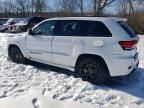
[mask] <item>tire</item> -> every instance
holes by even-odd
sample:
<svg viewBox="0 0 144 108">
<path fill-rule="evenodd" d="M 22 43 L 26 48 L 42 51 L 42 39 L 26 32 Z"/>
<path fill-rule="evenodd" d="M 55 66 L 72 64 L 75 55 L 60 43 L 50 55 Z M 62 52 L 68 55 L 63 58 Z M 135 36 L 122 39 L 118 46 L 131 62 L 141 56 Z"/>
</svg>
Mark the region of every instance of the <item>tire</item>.
<svg viewBox="0 0 144 108">
<path fill-rule="evenodd" d="M 107 82 L 110 78 L 109 72 L 107 67 L 103 60 L 98 58 L 99 59 L 97 59 L 93 57 L 88 57 L 86 58 L 80 59 L 77 63 L 76 67 L 76 71 L 81 78 L 85 81 L 88 81 L 94 84 L 103 84 Z"/>
<path fill-rule="evenodd" d="M 9 50 L 9 56 L 12 61 L 16 63 L 23 64 L 25 64 L 27 60 L 23 55 L 19 48 L 15 46 L 13 48 L 12 46 Z"/>
</svg>

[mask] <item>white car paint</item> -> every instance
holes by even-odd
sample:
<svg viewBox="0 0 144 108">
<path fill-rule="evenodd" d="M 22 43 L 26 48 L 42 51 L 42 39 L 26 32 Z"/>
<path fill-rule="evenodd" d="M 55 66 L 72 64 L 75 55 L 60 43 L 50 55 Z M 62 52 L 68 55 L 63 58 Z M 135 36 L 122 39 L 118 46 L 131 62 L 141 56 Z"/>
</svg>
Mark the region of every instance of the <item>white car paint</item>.
<svg viewBox="0 0 144 108">
<path fill-rule="evenodd" d="M 134 57 L 137 53 L 137 47 L 132 50 L 123 50 L 119 44 L 117 43 L 120 41 L 127 41 L 138 40 L 138 37 L 131 38 L 125 30 L 116 22 L 119 19 L 115 20 L 112 18 L 92 17 L 69 17 L 67 18 L 56 18 L 48 19 L 35 26 L 33 29 L 37 27 L 43 23 L 47 21 L 60 20 L 81 20 L 94 21 L 98 21 L 103 22 L 110 31 L 112 33 L 112 37 L 84 37 L 64 36 L 51 36 L 53 35 L 48 36 L 44 36 L 40 35 L 32 36 L 27 33 L 24 34 L 20 36 L 15 35 L 14 37 L 10 37 L 8 40 L 8 47 L 11 45 L 17 45 L 21 50 L 24 56 L 29 59 L 43 63 L 52 65 L 68 69 L 74 71 L 76 62 L 79 56 L 83 54 L 90 54 L 97 55 L 103 58 L 107 65 L 111 76 L 117 76 L 128 75 L 132 70 L 136 68 L 136 66 L 138 63 L 138 59 L 137 57 L 134 61 Z M 127 68 L 131 66 L 130 70 Z"/>
</svg>

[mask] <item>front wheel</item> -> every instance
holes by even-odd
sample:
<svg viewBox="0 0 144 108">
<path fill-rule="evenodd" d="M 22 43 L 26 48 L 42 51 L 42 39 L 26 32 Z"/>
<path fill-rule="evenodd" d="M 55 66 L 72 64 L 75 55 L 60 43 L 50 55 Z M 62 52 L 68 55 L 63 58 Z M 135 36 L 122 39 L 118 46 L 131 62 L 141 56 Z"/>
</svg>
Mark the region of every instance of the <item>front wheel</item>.
<svg viewBox="0 0 144 108">
<path fill-rule="evenodd" d="M 23 55 L 19 48 L 17 47 L 11 47 L 9 50 L 9 56 L 12 61 L 16 63 L 20 63 L 21 64 L 26 63 L 26 59 Z"/>
<path fill-rule="evenodd" d="M 76 71 L 79 75 L 84 81 L 88 81 L 95 84 L 99 84 L 104 83 L 109 79 L 110 79 L 110 77 L 108 69 L 106 65 L 103 61 L 104 60 L 98 59 L 100 58 L 86 57 L 88 58 L 84 58 L 80 60 L 79 60 L 76 66 Z"/>
</svg>

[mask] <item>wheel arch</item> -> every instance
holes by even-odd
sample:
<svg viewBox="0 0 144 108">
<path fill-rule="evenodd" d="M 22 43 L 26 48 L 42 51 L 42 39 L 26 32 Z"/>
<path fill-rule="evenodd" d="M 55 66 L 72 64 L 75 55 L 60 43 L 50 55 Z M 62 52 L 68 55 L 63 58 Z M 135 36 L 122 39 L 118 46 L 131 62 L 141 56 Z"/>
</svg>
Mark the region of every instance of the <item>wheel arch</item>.
<svg viewBox="0 0 144 108">
<path fill-rule="evenodd" d="M 18 45 L 14 44 L 10 44 L 8 47 L 8 55 L 9 57 L 10 48 L 14 47 L 18 47 L 16 48 L 20 49 L 20 50 L 22 53 L 24 57 L 25 55 L 23 52 L 23 51 Z"/>
<path fill-rule="evenodd" d="M 13 44 L 10 44 L 8 47 L 8 55 L 10 55 L 10 50 L 12 47 L 16 47 L 20 49 L 17 45 Z"/>
<path fill-rule="evenodd" d="M 82 54 L 78 56 L 76 61 L 75 64 L 75 68 L 76 66 L 79 61 L 80 60 L 87 57 L 91 57 L 95 59 L 99 59 L 102 60 L 103 64 L 104 63 L 108 70 L 109 71 L 108 65 L 107 64 L 105 60 L 102 56 L 98 55 L 90 54 Z"/>
</svg>

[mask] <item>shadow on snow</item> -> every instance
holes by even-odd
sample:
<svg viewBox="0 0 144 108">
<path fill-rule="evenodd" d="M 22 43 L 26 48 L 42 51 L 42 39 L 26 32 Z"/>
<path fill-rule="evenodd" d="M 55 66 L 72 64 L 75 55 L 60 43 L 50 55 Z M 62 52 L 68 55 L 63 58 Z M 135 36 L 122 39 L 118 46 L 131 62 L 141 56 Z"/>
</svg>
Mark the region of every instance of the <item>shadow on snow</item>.
<svg viewBox="0 0 144 108">
<path fill-rule="evenodd" d="M 102 89 L 106 89 L 104 90 L 113 89 L 119 91 L 124 92 L 137 97 L 144 99 L 144 84 L 143 85 L 141 85 L 139 84 L 143 82 L 144 83 L 144 79 L 142 81 L 141 78 L 142 77 L 144 78 L 144 69 L 142 68 L 138 68 L 136 71 L 129 76 L 121 77 L 113 78 L 112 81 L 111 81 L 104 85 L 100 85 L 103 86 L 99 88 Z M 68 70 L 52 66 L 39 63 L 31 61 L 30 60 L 29 64 L 35 67 L 40 70 L 46 70 L 44 71 L 48 72 L 47 70 L 55 71 L 56 72 L 61 74 L 65 74 L 69 76 L 74 76 L 72 77 L 78 78 L 77 74 L 74 72 L 72 72 Z"/>
</svg>

